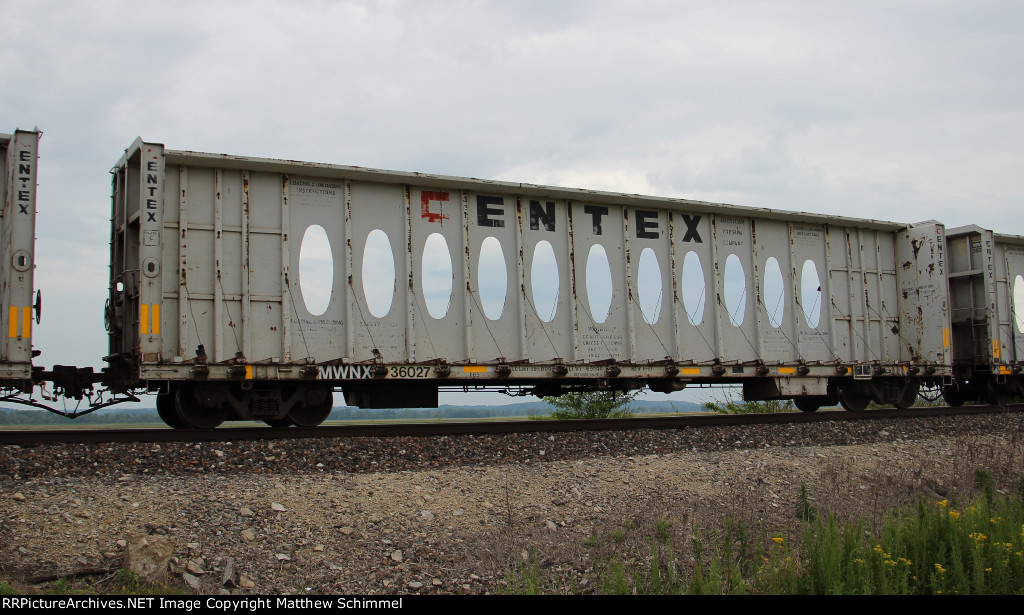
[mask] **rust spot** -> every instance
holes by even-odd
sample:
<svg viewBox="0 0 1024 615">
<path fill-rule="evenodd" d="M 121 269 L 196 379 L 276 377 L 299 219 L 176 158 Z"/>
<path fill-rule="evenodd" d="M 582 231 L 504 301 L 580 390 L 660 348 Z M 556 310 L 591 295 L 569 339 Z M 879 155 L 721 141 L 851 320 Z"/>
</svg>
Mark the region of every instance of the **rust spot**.
<svg viewBox="0 0 1024 615">
<path fill-rule="evenodd" d="M 920 241 L 915 239 L 911 241 L 912 248 L 915 260 L 917 258 L 920 250 L 923 245 Z"/>
</svg>

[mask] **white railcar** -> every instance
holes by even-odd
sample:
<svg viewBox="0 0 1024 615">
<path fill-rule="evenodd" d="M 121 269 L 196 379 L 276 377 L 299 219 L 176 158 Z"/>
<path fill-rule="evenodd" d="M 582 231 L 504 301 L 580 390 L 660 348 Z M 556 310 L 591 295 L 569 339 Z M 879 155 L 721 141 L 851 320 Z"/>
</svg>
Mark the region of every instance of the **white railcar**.
<svg viewBox="0 0 1024 615">
<path fill-rule="evenodd" d="M 945 228 L 937 222 L 906 224 L 605 192 L 173 150 L 137 139 L 113 170 L 108 384 L 117 392 L 145 388 L 159 393 L 158 408 L 171 425 L 209 427 L 231 418 L 262 419 L 273 424 L 317 424 L 330 412 L 331 391 L 340 387 L 349 403 L 366 407 L 436 406 L 438 387 L 518 386 L 539 395 L 557 394 L 568 387 L 673 390 L 704 383 L 742 383 L 747 399 L 792 398 L 806 411 L 838 401 L 854 411 L 874 402 L 910 406 L 922 385 L 950 384 L 952 362 Z M 315 248 L 323 268 L 303 268 Z"/>
</svg>

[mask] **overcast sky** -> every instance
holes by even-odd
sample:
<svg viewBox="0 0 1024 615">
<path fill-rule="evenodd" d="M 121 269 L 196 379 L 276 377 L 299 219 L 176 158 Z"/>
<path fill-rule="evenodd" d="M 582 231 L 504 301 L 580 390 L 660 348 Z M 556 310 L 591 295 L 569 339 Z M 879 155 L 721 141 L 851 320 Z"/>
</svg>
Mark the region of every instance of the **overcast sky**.
<svg viewBox="0 0 1024 615">
<path fill-rule="evenodd" d="M 292 2 L 18 2 L 0 0 L 0 133 L 37 126 L 45 133 L 40 148 L 36 284 L 44 296 L 43 320 L 34 337 L 40 364 L 100 365 L 106 346 L 101 314 L 106 295 L 110 168 L 136 136 L 180 149 L 271 157 L 709 200 L 745 205 L 911 222 L 934 217 L 950 227 L 973 223 L 1005 233 L 1024 234 L 1024 172 L 1024 3 L 1017 1 L 754 2 L 700 1 Z"/>
</svg>

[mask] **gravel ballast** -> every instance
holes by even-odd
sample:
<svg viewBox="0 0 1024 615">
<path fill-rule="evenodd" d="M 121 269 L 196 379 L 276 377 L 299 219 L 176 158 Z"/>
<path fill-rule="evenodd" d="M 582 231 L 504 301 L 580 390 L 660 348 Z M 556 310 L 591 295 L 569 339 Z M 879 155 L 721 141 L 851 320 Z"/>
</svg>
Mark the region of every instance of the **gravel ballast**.
<svg viewBox="0 0 1024 615">
<path fill-rule="evenodd" d="M 641 558 L 657 521 L 670 528 L 676 555 L 685 563 L 694 531 L 711 536 L 728 516 L 765 532 L 796 532 L 795 511 L 801 485 L 806 487 L 815 506 L 849 517 L 880 519 L 886 511 L 921 497 L 939 499 L 969 494 L 975 469 L 989 469 L 1004 492 L 1017 487 L 1024 457 L 1024 414 L 995 414 L 960 417 L 609 432 L 256 441 L 248 442 L 67 444 L 0 448 L 0 578 L 29 593 L 32 581 L 85 571 L 114 570 L 138 559 L 139 544 L 165 548 L 171 560 L 165 581 L 189 593 L 313 593 L 324 594 L 495 593 L 515 589 L 517 575 L 527 564 L 538 570 L 548 592 L 593 592 L 608 557 Z"/>
</svg>

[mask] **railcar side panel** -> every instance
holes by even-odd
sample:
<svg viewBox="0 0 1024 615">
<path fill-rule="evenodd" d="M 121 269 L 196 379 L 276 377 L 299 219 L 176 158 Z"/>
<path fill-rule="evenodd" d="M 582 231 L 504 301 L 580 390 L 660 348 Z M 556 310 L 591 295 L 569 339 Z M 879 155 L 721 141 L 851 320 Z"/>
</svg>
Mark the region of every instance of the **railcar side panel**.
<svg viewBox="0 0 1024 615">
<path fill-rule="evenodd" d="M 998 315 L 998 354 L 996 363 L 1000 366 L 999 373 L 1004 376 L 1021 373 L 1018 364 L 1024 362 L 1024 305 L 1024 238 L 994 234 L 995 254 L 994 263 L 996 282 L 996 302 Z"/>
<path fill-rule="evenodd" d="M 1010 323 L 1008 334 L 1011 342 L 1007 347 L 1012 354 L 1010 359 L 1019 363 L 1024 362 L 1024 242 L 1019 238 L 1013 238 L 1012 243 L 997 235 L 997 245 L 1002 245 L 1005 257 L 1007 295 L 1009 303 L 1008 315 Z"/>
<path fill-rule="evenodd" d="M 945 230 L 942 224 L 932 221 L 911 225 L 897 236 L 897 275 L 899 284 L 900 300 L 898 334 L 902 358 L 914 363 L 926 362 L 948 364 L 951 360 L 951 334 Z"/>
<path fill-rule="evenodd" d="M 0 194 L 4 200 L 0 222 L 0 314 L 0 331 L 3 341 L 0 345 L 0 386 L 24 389 L 29 385 L 32 369 L 32 340 L 35 253 L 34 249 L 39 132 L 18 130 L 12 135 L 0 135 Z"/>
<path fill-rule="evenodd" d="M 857 377 L 904 376 L 928 368 L 930 374 L 948 374 L 948 346 L 931 325 L 948 321 L 947 309 L 934 301 L 943 274 L 941 224 L 914 226 L 687 201 L 345 167 L 174 151 L 138 140 L 114 171 L 110 321 L 112 363 L 121 363 L 125 387 L 192 381 L 201 403 L 220 404 L 218 394 L 202 382 L 320 381 L 343 386 L 361 403 L 379 405 L 389 381 L 424 387 L 504 383 L 554 387 L 573 382 L 629 387 L 655 382 L 661 390 L 677 390 L 692 382 L 772 379 L 757 395 L 807 395 L 832 399 L 831 379 L 853 377 L 852 365 L 874 366 Z"/>
</svg>

